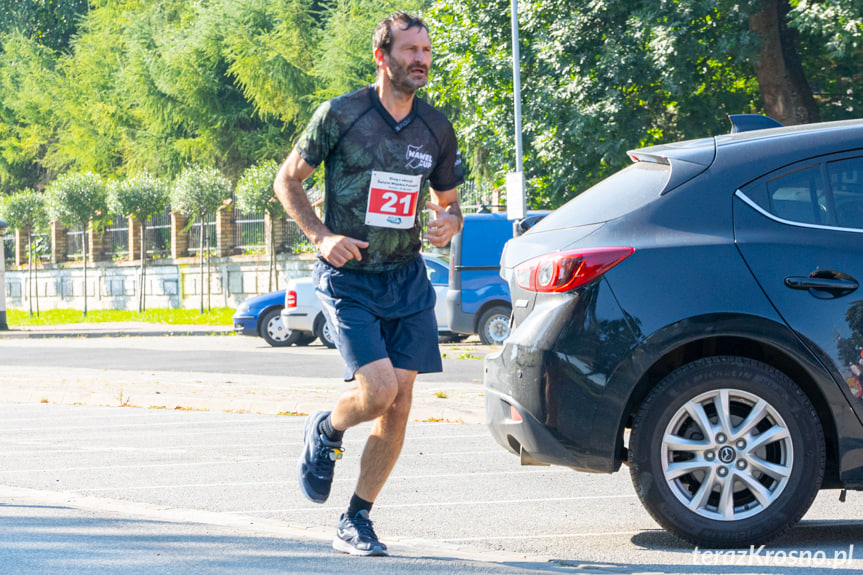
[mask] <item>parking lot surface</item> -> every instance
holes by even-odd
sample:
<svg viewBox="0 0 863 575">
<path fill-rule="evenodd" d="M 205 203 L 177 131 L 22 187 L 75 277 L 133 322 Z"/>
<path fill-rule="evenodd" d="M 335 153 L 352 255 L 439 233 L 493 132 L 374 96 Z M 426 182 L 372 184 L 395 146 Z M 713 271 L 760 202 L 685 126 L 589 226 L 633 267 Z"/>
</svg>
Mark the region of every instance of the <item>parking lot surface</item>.
<svg viewBox="0 0 863 575">
<path fill-rule="evenodd" d="M 434 388 L 462 392 L 468 423 L 423 416 L 410 423 L 403 454 L 374 509 L 375 528 L 396 556 L 383 560 L 343 557 L 329 548 L 335 522 L 350 497 L 357 477 L 359 453 L 369 426 L 356 427 L 347 434 L 345 458 L 337 464 L 333 495 L 324 506 L 307 502 L 296 485 L 294 462 L 301 445 L 303 417 L 240 408 L 263 388 L 220 382 L 218 369 L 211 380 L 202 372 L 158 371 L 159 350 L 181 348 L 191 355 L 221 351 L 243 354 L 249 370 L 226 379 L 251 382 L 256 377 L 254 364 L 283 361 L 283 350 L 259 348 L 253 338 L 128 338 L 122 346 L 152 352 L 154 366 L 149 372 L 167 396 L 173 382 L 189 390 L 185 403 L 169 407 L 140 402 L 139 407 L 124 407 L 111 378 L 138 381 L 143 370 L 123 371 L 121 364 L 91 375 L 97 386 L 109 386 L 91 401 L 61 401 L 62 381 L 37 384 L 33 400 L 0 403 L 0 565 L 16 566 L 9 572 L 80 573 L 84 565 L 91 573 L 294 572 L 411 572 L 736 573 L 822 573 L 863 569 L 863 548 L 855 548 L 863 535 L 859 512 L 863 494 L 849 493 L 847 503 L 838 503 L 838 492 L 823 492 L 803 521 L 785 537 L 747 555 L 727 556 L 695 549 L 660 530 L 639 503 L 625 470 L 613 475 L 590 475 L 554 467 L 520 467 L 517 459 L 495 443 L 478 419 L 482 412 L 481 363 L 465 357 L 466 382 L 436 380 L 424 387 L 418 403 L 434 406 L 451 398 L 434 396 Z M 309 398 L 309 408 L 326 408 L 341 382 L 324 378 L 299 370 L 281 376 L 284 393 L 302 394 L 317 386 L 322 395 Z M 55 365 L 55 376 L 74 388 L 87 387 L 84 368 L 71 366 L 63 376 Z M 308 354 L 339 367 L 336 352 L 308 348 Z M 0 375 L 0 391 L 19 389 L 20 382 Z M 85 340 L 116 352 L 117 340 Z M 447 354 L 472 356 L 486 351 L 448 348 Z M 47 353 L 62 340 L 31 343 Z M 204 396 L 211 396 L 211 407 L 189 407 Z M 0 341 L 0 364 L 11 346 Z M 124 387 L 133 405 L 139 389 Z M 12 372 L 23 376 L 26 370 L 13 362 Z M 39 368 L 44 380 L 49 368 Z"/>
</svg>

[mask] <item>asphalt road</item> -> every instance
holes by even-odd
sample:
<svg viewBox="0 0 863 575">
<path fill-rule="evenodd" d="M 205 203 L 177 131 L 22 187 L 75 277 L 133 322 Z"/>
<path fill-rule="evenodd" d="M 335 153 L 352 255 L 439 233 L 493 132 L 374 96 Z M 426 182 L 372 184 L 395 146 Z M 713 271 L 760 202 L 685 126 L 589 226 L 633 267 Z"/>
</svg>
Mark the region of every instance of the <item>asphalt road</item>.
<svg viewBox="0 0 863 575">
<path fill-rule="evenodd" d="M 10 366 L 32 366 L 66 368 L 91 368 L 97 365 L 100 369 L 129 371 L 146 370 L 161 372 L 191 372 L 272 376 L 343 378 L 343 365 L 336 351 L 328 349 L 316 341 L 308 347 L 271 348 L 261 338 L 237 336 L 214 336 L 210 337 L 180 337 L 148 338 L 130 337 L 77 339 L 73 338 L 0 341 L 0 364 Z M 477 359 L 472 362 L 463 360 L 460 356 L 482 357 L 490 348 L 476 344 L 442 344 L 444 354 L 444 373 L 423 375 L 424 381 L 479 381 L 482 376 L 481 362 Z"/>
<path fill-rule="evenodd" d="M 761 551 L 732 557 L 699 551 L 660 530 L 639 504 L 625 469 L 615 475 L 589 475 L 560 468 L 519 466 L 517 458 L 500 448 L 479 423 L 411 422 L 402 456 L 373 511 L 376 529 L 397 557 L 369 562 L 340 556 L 328 549 L 335 522 L 353 491 L 366 426 L 349 431 L 330 501 L 318 506 L 304 499 L 295 483 L 295 458 L 301 447 L 303 418 L 222 410 L 139 409 L 35 402 L 0 403 L 0 572 L 76 573 L 86 565 L 92 573 L 197 572 L 430 572 L 498 573 L 537 571 L 585 573 L 834 573 L 839 569 L 863 571 L 863 522 L 859 518 L 863 494 L 850 492 L 846 503 L 838 503 L 838 492 L 823 492 L 798 528 Z M 88 340 L 81 346 L 60 340 L 0 343 L 0 363 L 30 361 L 52 364 L 51 369 L 81 369 L 80 358 L 148 351 L 151 371 L 163 368 L 162 358 L 183 352 L 188 361 L 173 361 L 171 374 L 209 362 L 241 363 L 254 371 L 284 361 L 284 350 L 264 349 L 248 338 Z M 297 350 L 288 366 L 310 361 L 315 382 L 325 368 L 341 374 L 337 355 L 326 349 Z M 468 372 L 463 386 L 476 386 L 477 359 L 450 359 Z M 115 356 L 109 375 L 116 377 L 126 364 Z M 473 355 L 482 351 L 448 348 L 447 353 Z M 473 393 L 476 408 L 481 409 L 482 396 Z M 299 367 L 281 377 L 298 378 Z M 14 383 L 0 379 L 0 392 Z"/>
</svg>

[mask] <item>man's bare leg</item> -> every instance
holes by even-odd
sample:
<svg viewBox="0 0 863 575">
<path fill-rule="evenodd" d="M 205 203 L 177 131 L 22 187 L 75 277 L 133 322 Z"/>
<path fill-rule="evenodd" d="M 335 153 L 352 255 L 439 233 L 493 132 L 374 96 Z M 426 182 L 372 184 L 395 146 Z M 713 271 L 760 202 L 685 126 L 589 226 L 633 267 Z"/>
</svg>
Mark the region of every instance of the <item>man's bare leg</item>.
<svg viewBox="0 0 863 575">
<path fill-rule="evenodd" d="M 389 409 L 376 419 L 362 455 L 360 472 L 355 493 L 361 498 L 371 502 L 375 501 L 388 478 L 399 457 L 405 437 L 406 426 L 411 408 L 412 392 L 416 372 L 396 369 L 396 376 L 399 382 L 399 392 Z"/>
<path fill-rule="evenodd" d="M 342 431 L 366 421 L 375 420 L 362 456 L 360 475 L 355 493 L 364 500 L 373 502 L 384 485 L 398 458 L 403 444 L 406 426 L 411 406 L 413 384 L 417 373 L 413 371 L 394 368 L 389 359 L 382 359 L 363 366 L 354 374 L 358 385 L 340 398 L 330 416 L 333 427 Z"/>
</svg>

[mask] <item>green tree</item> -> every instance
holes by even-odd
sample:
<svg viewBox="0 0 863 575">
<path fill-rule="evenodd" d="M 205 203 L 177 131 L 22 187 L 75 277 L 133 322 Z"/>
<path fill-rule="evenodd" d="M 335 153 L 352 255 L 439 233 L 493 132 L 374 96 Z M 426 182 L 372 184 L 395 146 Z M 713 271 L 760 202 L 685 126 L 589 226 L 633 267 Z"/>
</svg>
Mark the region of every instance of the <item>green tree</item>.
<svg viewBox="0 0 863 575">
<path fill-rule="evenodd" d="M 62 50 L 66 48 L 76 29 L 79 18 L 87 13 L 89 6 L 88 0 L 0 0 L 0 35 L 15 32 L 22 34 L 53 50 Z"/>
<path fill-rule="evenodd" d="M 34 249 L 33 238 L 34 232 L 43 229 L 47 224 L 47 209 L 44 196 L 30 189 L 25 189 L 7 197 L 0 201 L 0 212 L 10 227 L 20 230 L 27 230 L 28 271 L 29 277 L 29 295 L 28 300 L 30 317 L 34 315 L 33 304 L 34 284 L 37 278 L 33 259 Z M 39 313 L 38 296 L 38 287 L 35 291 L 36 315 Z"/>
<path fill-rule="evenodd" d="M 253 105 L 256 113 L 263 118 L 278 118 L 285 126 L 295 126 L 298 119 L 303 118 L 312 111 L 307 96 L 315 89 L 312 73 L 316 29 L 313 0 L 227 0 L 220 3 L 220 10 L 225 14 L 225 28 L 221 51 L 228 65 L 226 72 L 240 86 L 247 101 Z"/>
<path fill-rule="evenodd" d="M 318 90 L 314 98 L 318 102 L 358 89 L 375 81 L 376 69 L 372 55 L 372 36 L 378 22 L 396 10 L 404 10 L 418 15 L 431 5 L 431 0 L 335 0 L 324 13 L 323 25 L 316 48 L 314 74 L 318 81 Z"/>
<path fill-rule="evenodd" d="M 231 195 L 231 184 L 216 168 L 206 168 L 196 165 L 190 165 L 181 172 L 174 182 L 170 192 L 171 204 L 172 208 L 198 221 L 200 225 L 199 261 L 200 267 L 200 287 L 201 291 L 200 312 L 204 314 L 204 253 L 207 252 L 207 261 L 209 265 L 209 249 L 205 245 L 206 216 L 215 213 Z M 209 277 L 207 277 L 207 286 L 209 286 Z"/>
<path fill-rule="evenodd" d="M 65 225 L 83 230 L 83 277 L 84 285 L 83 316 L 87 316 L 87 281 L 88 237 L 90 229 L 98 229 L 101 217 L 105 216 L 107 211 L 107 192 L 106 187 L 100 176 L 92 172 L 74 172 L 60 175 L 47 188 L 48 196 L 49 214 Z"/>
<path fill-rule="evenodd" d="M 863 59 L 863 4 L 856 0 L 792 0 L 788 23 L 799 32 L 803 69 L 805 75 L 812 86 L 814 97 L 819 106 L 819 114 L 822 120 L 836 120 L 859 116 L 859 111 L 863 106 L 863 77 L 860 73 L 860 63 Z"/>
<path fill-rule="evenodd" d="M 321 99 L 370 82 L 374 76 L 370 37 L 377 20 L 398 5 L 390 0 L 378 3 L 367 0 L 210 0 L 206 2 L 123 0 L 69 0 L 79 8 L 72 28 L 57 42 L 41 42 L 30 24 L 0 24 L 0 127 L 0 193 L 28 186 L 39 190 L 57 174 L 68 170 L 96 172 L 118 180 L 145 170 L 173 180 L 188 163 L 210 164 L 235 181 L 247 167 L 265 159 L 281 160 Z M 34 0 L 25 7 L 67 13 L 48 2 Z M 0 7 L 23 5 L 25 0 L 0 0 Z M 425 5 L 429 0 L 408 0 L 408 9 Z M 22 22 L 31 17 L 21 11 Z"/>
<path fill-rule="evenodd" d="M 274 197 L 273 185 L 279 166 L 275 161 L 265 160 L 246 169 L 236 187 L 235 192 L 238 208 L 245 212 L 255 212 L 268 214 L 266 236 L 269 240 L 268 250 L 268 291 L 273 291 L 278 288 L 278 280 L 276 270 L 276 247 L 273 226 L 274 222 L 285 214 L 282 204 Z"/>
<path fill-rule="evenodd" d="M 16 190 L 29 187 L 35 189 L 42 189 L 57 172 L 48 167 L 58 132 L 58 118 L 56 108 L 59 97 L 57 89 L 61 78 L 56 69 L 58 64 L 55 53 L 31 39 L 16 33 L 2 38 L 0 65 L 0 193 L 11 193 Z"/>
<path fill-rule="evenodd" d="M 112 182 L 108 190 L 108 206 L 112 212 L 128 217 L 133 217 L 140 230 L 140 261 L 138 311 L 142 312 L 145 308 L 145 284 L 147 254 L 146 245 L 146 237 L 147 223 L 154 215 L 163 211 L 169 202 L 168 186 L 165 181 L 144 172 L 123 180 Z"/>
<path fill-rule="evenodd" d="M 615 2 L 610 0 L 527 0 L 520 3 L 520 35 L 525 164 L 533 206 L 556 206 L 628 163 L 624 151 L 636 147 L 727 132 L 727 113 L 787 111 L 792 121 L 813 121 L 811 85 L 817 87 L 813 96 L 819 112 L 829 110 L 832 118 L 852 116 L 855 96 L 841 90 L 859 87 L 859 74 L 851 74 L 860 28 L 861 3 L 851 0 L 831 0 L 820 5 L 843 10 L 844 27 L 823 27 L 829 17 L 818 17 L 814 2 L 767 0 L 700 2 L 685 0 Z M 455 112 L 456 125 L 474 176 L 498 183 L 514 164 L 510 3 L 503 0 L 436 1 L 430 13 L 436 62 L 430 96 Z M 825 53 L 824 33 L 846 52 Z M 780 66 L 769 62 L 778 52 L 784 55 Z M 804 33 L 795 27 L 810 25 Z"/>
</svg>

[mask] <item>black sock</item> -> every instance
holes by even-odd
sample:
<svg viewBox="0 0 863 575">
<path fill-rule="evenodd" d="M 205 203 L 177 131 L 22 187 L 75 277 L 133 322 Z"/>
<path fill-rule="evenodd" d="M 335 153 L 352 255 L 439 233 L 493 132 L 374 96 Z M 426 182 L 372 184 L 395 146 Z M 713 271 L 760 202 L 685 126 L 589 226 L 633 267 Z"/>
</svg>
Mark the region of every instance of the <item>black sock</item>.
<svg viewBox="0 0 863 575">
<path fill-rule="evenodd" d="M 319 423 L 319 430 L 329 441 L 338 442 L 342 440 L 344 432 L 334 429 L 331 422 L 331 416 L 329 413 L 328 416 Z"/>
<path fill-rule="evenodd" d="M 366 501 L 354 493 L 350 501 L 349 506 L 347 512 L 347 517 L 355 517 L 358 512 L 362 510 L 366 510 L 368 514 L 372 510 L 373 502 Z"/>
</svg>

